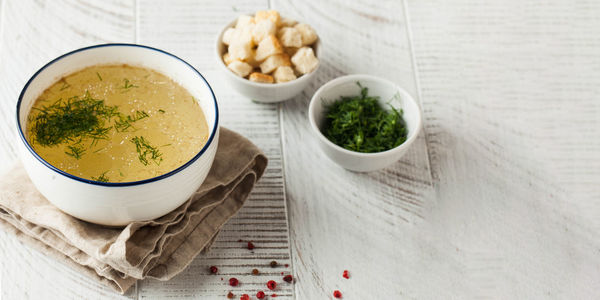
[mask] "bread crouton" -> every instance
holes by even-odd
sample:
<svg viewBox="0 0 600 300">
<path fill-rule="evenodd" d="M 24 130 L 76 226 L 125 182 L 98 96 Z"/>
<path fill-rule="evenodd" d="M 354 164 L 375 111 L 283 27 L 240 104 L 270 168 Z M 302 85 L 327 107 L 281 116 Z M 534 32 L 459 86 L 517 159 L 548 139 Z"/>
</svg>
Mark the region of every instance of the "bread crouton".
<svg viewBox="0 0 600 300">
<path fill-rule="evenodd" d="M 302 47 L 303 43 L 302 40 L 302 36 L 298 30 L 292 27 L 282 27 L 278 32 L 278 37 L 281 43 L 284 47 Z"/>
<path fill-rule="evenodd" d="M 232 61 L 227 67 L 237 75 L 241 77 L 244 77 L 248 75 L 252 70 L 252 66 L 244 62 L 237 60 Z"/>
<path fill-rule="evenodd" d="M 294 28 L 298 30 L 302 36 L 302 41 L 303 45 L 310 45 L 314 43 L 317 39 L 318 37 L 315 30 L 309 25 L 307 24 L 301 23 L 294 26 Z"/>
<path fill-rule="evenodd" d="M 285 47 L 284 50 L 284 52 L 288 54 L 291 57 L 297 52 L 299 48 L 293 47 Z"/>
<path fill-rule="evenodd" d="M 277 39 L 274 35 L 270 35 L 264 39 L 258 44 L 258 48 L 256 50 L 256 54 L 255 59 L 258 61 L 262 61 L 268 57 L 276 54 L 283 53 L 283 49 L 281 45 Z"/>
<path fill-rule="evenodd" d="M 244 60 L 249 58 L 252 54 L 252 42 L 250 41 L 237 40 L 233 40 L 231 44 L 228 47 L 228 51 L 231 58 L 231 59 L 235 59 Z"/>
<path fill-rule="evenodd" d="M 289 18 L 281 17 L 280 25 L 283 27 L 291 27 L 295 26 L 298 22 L 294 20 Z"/>
<path fill-rule="evenodd" d="M 269 10 L 265 11 L 257 11 L 255 15 L 255 22 L 257 23 L 261 21 L 266 19 L 270 20 L 278 26 L 279 26 L 281 22 L 281 18 L 279 12 L 275 10 Z"/>
<path fill-rule="evenodd" d="M 234 59 L 232 59 L 229 53 L 225 53 L 223 56 L 223 63 L 224 61 L 225 65 L 229 65 L 230 63 L 234 61 Z"/>
<path fill-rule="evenodd" d="M 251 16 L 246 15 L 242 15 L 238 17 L 235 27 L 237 28 L 235 29 L 241 29 L 249 25 L 255 24 L 255 19 Z"/>
<path fill-rule="evenodd" d="M 273 74 L 273 76 L 275 80 L 275 82 L 279 83 L 282 82 L 287 82 L 293 80 L 297 78 L 294 73 L 293 69 L 289 66 L 281 66 L 277 68 Z"/>
<path fill-rule="evenodd" d="M 259 22 L 253 27 L 252 36 L 253 39 L 256 44 L 261 43 L 259 42 L 270 35 L 272 35 L 276 34 L 277 28 L 275 24 L 275 23 L 270 20 L 266 19 L 268 20 L 262 20 Z"/>
<path fill-rule="evenodd" d="M 258 68 L 261 63 L 260 61 L 256 60 L 256 50 L 253 49 L 250 56 L 244 60 L 246 62 L 255 68 Z"/>
<path fill-rule="evenodd" d="M 272 76 L 256 72 L 250 74 L 249 79 L 250 81 L 262 83 L 273 83 L 274 81 L 273 77 Z"/>
<path fill-rule="evenodd" d="M 280 53 L 282 54 L 278 54 L 270 56 L 266 59 L 265 59 L 263 63 L 260 64 L 260 68 L 262 73 L 266 74 L 270 73 L 280 66 L 291 66 L 290 56 L 285 53 Z"/>
<path fill-rule="evenodd" d="M 308 47 L 302 47 L 292 56 L 291 60 L 295 67 L 301 74 L 305 74 L 310 72 L 314 70 L 318 65 L 319 61 L 315 56 L 312 48 Z"/>
<path fill-rule="evenodd" d="M 228 28 L 223 34 L 222 38 L 222 42 L 226 45 L 229 45 L 233 40 L 236 34 L 236 29 L 234 28 Z"/>
</svg>

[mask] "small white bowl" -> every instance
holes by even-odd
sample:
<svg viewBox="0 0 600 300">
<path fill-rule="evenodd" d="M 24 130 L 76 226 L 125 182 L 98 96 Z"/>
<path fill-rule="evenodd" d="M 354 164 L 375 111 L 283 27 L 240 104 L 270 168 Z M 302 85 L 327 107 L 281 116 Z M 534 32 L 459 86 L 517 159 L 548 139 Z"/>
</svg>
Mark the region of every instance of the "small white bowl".
<svg viewBox="0 0 600 300">
<path fill-rule="evenodd" d="M 308 111 L 309 119 L 312 128 L 318 138 L 319 146 L 331 160 L 346 169 L 359 172 L 365 172 L 377 170 L 388 166 L 398 161 L 416 139 L 421 128 L 421 115 L 419 106 L 409 93 L 392 82 L 384 79 L 369 75 L 358 74 L 339 77 L 325 84 L 316 91 L 311 100 Z M 324 125 L 326 106 L 337 100 L 342 96 L 353 96 L 360 95 L 361 90 L 357 82 L 368 89 L 369 96 L 380 96 L 379 100 L 382 107 L 389 109 L 388 103 L 397 109 L 402 109 L 402 116 L 406 124 L 408 132 L 406 141 L 397 147 L 386 151 L 374 153 L 364 153 L 348 150 L 335 144 L 326 138 L 320 129 Z"/>
<path fill-rule="evenodd" d="M 294 80 L 283 83 L 273 83 L 273 84 L 253 82 L 247 79 L 238 76 L 228 69 L 222 58 L 227 50 L 227 46 L 222 41 L 223 34 L 228 28 L 236 26 L 237 18 L 225 26 L 218 35 L 216 41 L 216 57 L 217 63 L 225 81 L 239 93 L 257 102 L 270 103 L 283 101 L 291 98 L 302 92 L 309 84 L 313 79 L 321 64 L 320 61 L 316 69 L 309 73 L 305 74 Z M 320 47 L 320 40 L 318 39 L 312 46 L 316 57 L 320 60 L 321 54 Z"/>
<path fill-rule="evenodd" d="M 150 220 L 165 215 L 185 202 L 199 187 L 205 179 L 211 167 L 217 149 L 219 134 L 219 114 L 216 98 L 209 84 L 200 73 L 182 59 L 161 50 L 145 46 L 130 44 L 103 44 L 79 49 L 63 55 L 51 61 L 34 74 L 24 87 L 19 97 L 16 114 L 18 133 L 22 141 L 19 145 L 21 158 L 28 174 L 39 191 L 53 204 L 63 211 L 77 218 L 97 224 L 116 226 L 122 226 L 134 221 Z M 178 168 L 158 177 L 132 182 L 115 183 L 94 181 L 69 174 L 53 166 L 38 155 L 28 142 L 24 134 L 28 114 L 37 98 L 45 89 L 64 76 L 86 67 L 100 64 L 126 64 L 150 68 L 160 72 L 182 85 L 196 98 L 206 117 L 210 134 L 208 141 L 191 160 Z"/>
</svg>

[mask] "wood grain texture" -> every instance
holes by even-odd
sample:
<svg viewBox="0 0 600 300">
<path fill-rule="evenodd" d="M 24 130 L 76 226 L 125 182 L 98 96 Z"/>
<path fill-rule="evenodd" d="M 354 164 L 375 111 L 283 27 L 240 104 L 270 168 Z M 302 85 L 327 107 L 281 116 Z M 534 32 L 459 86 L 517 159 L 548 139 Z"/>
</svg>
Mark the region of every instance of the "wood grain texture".
<svg viewBox="0 0 600 300">
<path fill-rule="evenodd" d="M 302 2 L 296 1 L 273 1 L 273 6 L 283 14 L 311 24 L 320 36 L 323 52 L 320 58 L 322 64 L 316 79 L 304 93 L 282 105 L 286 188 L 290 215 L 294 265 L 298 280 L 297 295 L 299 299 L 330 299 L 334 290 L 341 290 L 345 299 L 385 299 L 410 297 L 412 291 L 441 292 L 440 279 L 433 276 L 428 283 L 414 280 L 415 274 L 425 273 L 424 265 L 429 264 L 429 252 L 439 251 L 428 238 L 420 233 L 429 226 L 425 221 L 434 197 L 425 142 L 422 134 L 404 158 L 389 168 L 374 173 L 355 173 L 344 170 L 326 158 L 319 148 L 308 122 L 307 111 L 309 99 L 318 87 L 337 76 L 353 73 L 368 73 L 390 79 L 409 91 L 413 96 L 417 95 L 402 3 L 398 1 L 379 1 L 376 6 L 368 1 L 339 2 L 335 1 Z M 341 274 L 346 268 L 351 272 L 351 280 L 344 279 Z M 426 273 L 437 272 L 436 268 L 428 268 Z"/>
<path fill-rule="evenodd" d="M 216 36 L 223 27 L 242 13 L 250 13 L 268 7 L 268 1 L 218 1 L 201 3 L 196 1 L 138 1 L 138 43 L 147 44 L 167 50 L 193 64 L 207 79 L 212 86 L 219 102 L 222 125 L 237 131 L 250 139 L 265 152 L 270 162 L 263 177 L 240 212 L 225 225 L 211 249 L 206 255 L 200 256 L 182 274 L 167 282 L 145 280 L 138 285 L 140 299 L 172 298 L 177 299 L 191 298 L 224 299 L 230 290 L 238 297 L 244 293 L 255 295 L 258 290 L 267 290 L 266 283 L 270 279 L 280 283 L 275 291 L 279 299 L 294 299 L 294 286 L 283 282 L 282 277 L 292 272 L 283 175 L 283 163 L 280 134 L 279 112 L 277 104 L 257 104 L 233 91 L 221 81 L 221 72 L 216 67 L 217 59 L 215 47 Z M 237 287 L 230 287 L 227 280 L 234 276 L 242 283 Z M 219 267 L 219 275 L 210 275 L 207 268 L 212 265 Z M 247 241 L 253 241 L 256 248 L 250 252 L 247 248 Z M 270 268 L 269 263 L 274 260 L 281 264 L 276 268 Z M 250 274 L 254 267 L 260 271 L 259 275 Z"/>
<path fill-rule="evenodd" d="M 461 277 L 453 292 L 468 298 L 485 297 L 503 299 L 516 298 L 597 299 L 600 280 L 600 188 L 600 103 L 597 98 L 600 93 L 600 18 L 600 5 L 593 1 L 518 1 L 486 2 L 465 0 L 449 2 L 408 0 L 408 5 L 427 133 L 438 198 L 430 222 L 437 235 L 446 237 L 449 251 L 455 249 L 456 254 L 445 262 L 458 267 L 451 277 Z"/>
<path fill-rule="evenodd" d="M 134 9 L 133 1 L 104 1 L 101 7 L 96 1 L 26 1 L 4 0 L 2 4 L 2 13 L 0 21 L 0 122 L 0 172 L 6 171 L 17 158 L 16 149 L 17 142 L 14 121 L 15 106 L 21 89 L 32 74 L 50 60 L 64 53 L 87 45 L 110 42 L 132 42 L 134 38 Z M 136 292 L 134 287 L 126 297 L 121 297 L 108 288 L 100 285 L 36 251 L 20 244 L 15 238 L 0 231 L 0 259 L 2 263 L 1 299 L 80 299 L 84 298 L 103 299 L 115 299 L 135 296 Z"/>
</svg>

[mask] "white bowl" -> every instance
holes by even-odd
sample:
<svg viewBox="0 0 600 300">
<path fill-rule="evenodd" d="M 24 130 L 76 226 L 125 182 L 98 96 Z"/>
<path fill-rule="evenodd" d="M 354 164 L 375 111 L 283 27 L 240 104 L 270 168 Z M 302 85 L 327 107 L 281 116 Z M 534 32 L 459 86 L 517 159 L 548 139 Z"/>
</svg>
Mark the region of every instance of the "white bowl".
<svg viewBox="0 0 600 300">
<path fill-rule="evenodd" d="M 217 102 L 211 87 L 201 74 L 190 65 L 178 57 L 158 49 L 134 44 L 106 44 L 82 48 L 63 55 L 48 63 L 33 75 L 21 92 L 17 105 L 17 127 L 22 143 L 19 143 L 21 158 L 31 179 L 40 192 L 53 204 L 63 211 L 77 218 L 94 223 L 113 226 L 122 226 L 134 221 L 149 220 L 165 215 L 185 202 L 202 183 L 206 177 L 212 164 L 217 148 L 219 133 L 219 118 Z M 86 67 L 101 64 L 116 64 L 122 63 L 154 69 L 173 79 L 189 91 L 198 101 L 206 117 L 210 134 L 208 141 L 189 162 L 170 172 L 157 177 L 134 182 L 112 183 L 94 181 L 69 174 L 51 165 L 36 153 L 26 139 L 24 133 L 28 114 L 34 102 L 43 91 L 63 76 Z"/>
<path fill-rule="evenodd" d="M 238 76 L 228 69 L 222 58 L 227 50 L 227 46 L 222 41 L 223 33 L 229 28 L 235 26 L 237 19 L 236 19 L 223 28 L 217 37 L 216 44 L 216 57 L 217 63 L 225 81 L 239 93 L 257 102 L 270 103 L 283 101 L 291 98 L 302 92 L 309 84 L 313 79 L 321 64 L 320 62 L 316 69 L 309 73 L 305 74 L 294 80 L 283 83 L 272 83 L 274 84 L 252 82 L 247 79 Z M 312 46 L 316 57 L 320 60 L 321 55 L 319 38 Z"/>
<path fill-rule="evenodd" d="M 329 158 L 339 165 L 349 170 L 361 172 L 374 171 L 388 166 L 398 161 L 416 139 L 421 128 L 421 115 L 419 106 L 409 93 L 392 82 L 384 79 L 369 75 L 358 74 L 340 77 L 328 82 L 317 90 L 311 100 L 308 112 L 310 124 L 318 138 L 319 146 Z M 397 147 L 386 151 L 374 153 L 361 153 L 345 149 L 328 140 L 321 131 L 325 118 L 326 106 L 344 96 L 353 96 L 360 95 L 361 90 L 357 82 L 368 89 L 369 96 L 379 96 L 380 104 L 385 108 L 389 109 L 388 103 L 397 109 L 403 109 L 403 116 L 408 132 L 406 141 Z"/>
</svg>

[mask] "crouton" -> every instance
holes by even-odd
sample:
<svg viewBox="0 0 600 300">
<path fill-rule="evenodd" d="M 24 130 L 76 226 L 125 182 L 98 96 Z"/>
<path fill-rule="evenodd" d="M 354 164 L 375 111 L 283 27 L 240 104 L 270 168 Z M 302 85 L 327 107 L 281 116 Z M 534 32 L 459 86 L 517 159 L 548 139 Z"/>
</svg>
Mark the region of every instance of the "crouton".
<svg viewBox="0 0 600 300">
<path fill-rule="evenodd" d="M 249 79 L 250 81 L 262 83 L 273 83 L 274 81 L 273 77 L 269 75 L 264 74 L 257 72 L 255 72 L 250 74 Z"/>
<path fill-rule="evenodd" d="M 280 25 L 283 27 L 291 27 L 295 26 L 298 22 L 292 19 L 281 17 Z"/>
<path fill-rule="evenodd" d="M 226 45 L 228 45 L 232 42 L 234 37 L 236 34 L 236 29 L 234 28 L 228 28 L 223 34 L 222 38 L 222 42 Z"/>
<path fill-rule="evenodd" d="M 228 51 L 231 58 L 232 59 L 236 60 L 234 59 L 244 60 L 249 58 L 252 54 L 252 48 L 253 46 L 251 41 L 237 40 L 233 40 L 231 44 L 228 47 Z"/>
<path fill-rule="evenodd" d="M 244 62 L 237 60 L 232 61 L 227 67 L 237 75 L 241 77 L 245 77 L 246 76 L 251 72 L 253 68 L 248 64 Z"/>
<path fill-rule="evenodd" d="M 262 40 L 270 35 L 272 35 L 276 34 L 277 27 L 276 27 L 275 23 L 270 20 L 266 19 L 268 20 L 262 20 L 253 27 L 252 36 L 253 39 L 256 44 L 260 43 Z"/>
<path fill-rule="evenodd" d="M 315 69 L 318 65 L 319 61 L 315 56 L 312 48 L 308 47 L 302 47 L 292 56 L 291 60 L 295 67 L 297 71 L 303 74 L 309 73 Z"/>
<path fill-rule="evenodd" d="M 261 64 L 260 65 L 261 72 L 266 74 L 270 73 L 280 66 L 291 66 L 291 62 L 289 57 L 290 56 L 285 53 L 280 53 L 282 54 L 278 54 L 270 56 Z"/>
<path fill-rule="evenodd" d="M 258 68 L 261 63 L 260 61 L 256 60 L 256 50 L 253 49 L 250 56 L 244 60 L 246 62 L 255 68 Z"/>
<path fill-rule="evenodd" d="M 255 24 L 255 19 L 251 16 L 246 15 L 242 15 L 238 17 L 235 28 L 236 27 L 237 29 L 241 29 L 249 25 Z"/>
<path fill-rule="evenodd" d="M 292 27 L 282 27 L 278 32 L 278 37 L 281 43 L 284 47 L 302 47 L 303 43 L 302 40 L 302 36 L 298 30 Z"/>
<path fill-rule="evenodd" d="M 257 23 L 261 21 L 266 19 L 270 20 L 278 26 L 280 25 L 281 19 L 279 12 L 275 10 L 269 10 L 267 11 L 257 11 L 255 15 L 255 22 Z"/>
<path fill-rule="evenodd" d="M 303 45 L 310 45 L 314 43 L 317 39 L 318 37 L 315 30 L 310 26 L 310 25 L 302 23 L 294 26 L 294 28 L 298 30 L 302 36 L 302 41 Z"/>
<path fill-rule="evenodd" d="M 276 54 L 283 53 L 283 49 L 281 45 L 277 39 L 274 35 L 270 35 L 261 41 L 258 45 L 255 58 L 258 61 L 262 61 L 268 57 Z"/>
<path fill-rule="evenodd" d="M 230 63 L 234 61 L 229 54 L 230 53 L 225 53 L 223 56 L 223 62 L 227 65 L 231 64 Z"/>
<path fill-rule="evenodd" d="M 277 68 L 273 74 L 274 80 L 278 83 L 283 82 L 287 82 L 295 79 L 298 77 L 296 77 L 292 68 L 288 66 L 281 66 Z"/>
</svg>

